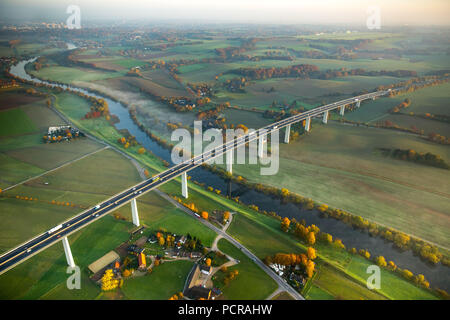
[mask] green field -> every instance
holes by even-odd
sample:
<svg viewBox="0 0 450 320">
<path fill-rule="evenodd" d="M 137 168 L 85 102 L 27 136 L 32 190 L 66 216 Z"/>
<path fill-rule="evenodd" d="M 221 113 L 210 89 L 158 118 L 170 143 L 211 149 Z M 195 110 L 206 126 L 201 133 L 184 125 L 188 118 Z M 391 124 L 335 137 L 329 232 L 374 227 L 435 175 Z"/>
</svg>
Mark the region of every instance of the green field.
<svg viewBox="0 0 450 320">
<path fill-rule="evenodd" d="M 94 261 L 128 238 L 128 231 L 132 225 L 128 223 L 118 221 L 108 215 L 99 222 L 92 224 L 70 237 L 71 248 L 75 263 L 81 268 L 81 290 L 67 290 L 66 283 L 67 276 L 66 271 L 67 266 L 62 245 L 59 243 L 40 253 L 6 273 L 0 276 L 0 295 L 2 299 L 95 299 L 101 290 L 88 279 L 87 266 Z"/>
<path fill-rule="evenodd" d="M 334 269 L 330 269 L 323 264 L 318 271 L 318 275 L 314 278 L 313 283 L 314 288 L 312 293 L 309 292 L 310 298 L 322 300 L 327 300 L 330 295 L 339 300 L 379 300 L 385 298 L 378 294 L 369 290 L 365 287 L 352 281 L 346 277 L 341 275 Z"/>
<path fill-rule="evenodd" d="M 42 69 L 38 71 L 30 71 L 31 74 L 37 77 L 42 79 L 60 82 L 65 83 L 71 83 L 75 81 L 92 81 L 112 78 L 122 76 L 125 72 L 104 72 L 96 70 L 88 69 L 83 69 L 60 66 L 50 66 Z"/>
<path fill-rule="evenodd" d="M 114 151 L 110 150 L 104 150 L 67 166 L 40 177 L 27 183 L 4 192 L 4 196 L 11 196 L 12 198 L 0 197 L 2 222 L 1 226 L 0 249 L 4 251 L 58 224 L 77 213 L 83 211 L 78 206 L 91 206 L 98 202 L 139 181 L 139 177 L 135 168 L 130 162 Z M 38 200 L 33 202 L 14 198 L 17 195 L 31 197 Z M 50 204 L 52 200 L 76 205 L 75 207 L 63 205 Z M 97 170 L 100 166 L 105 170 Z M 10 228 L 12 224 L 16 228 Z M 120 167 L 120 171 L 115 170 Z M 98 188 L 101 183 L 102 187 Z"/>
<path fill-rule="evenodd" d="M 277 288 L 277 284 L 263 271 L 238 249 L 225 239 L 221 239 L 218 243 L 219 250 L 232 257 L 239 260 L 240 263 L 227 269 L 230 270 L 238 270 L 238 276 L 222 289 L 224 299 L 233 300 L 261 300 L 266 298 Z"/>
<path fill-rule="evenodd" d="M 24 111 L 18 108 L 6 110 L 0 112 L 0 137 L 12 135 L 23 134 L 29 133 L 35 131 L 36 129 L 32 121 L 26 114 Z"/>
<path fill-rule="evenodd" d="M 0 188 L 4 188 L 63 164 L 99 149 L 99 144 L 87 139 L 75 139 L 69 142 L 47 144 L 43 143 L 42 136 L 46 133 L 49 126 L 65 124 L 53 111 L 46 106 L 43 99 L 29 96 L 14 90 L 2 96 L 1 102 L 10 108 L 0 112 L 1 131 L 5 134 L 0 137 L 0 177 Z"/>
<path fill-rule="evenodd" d="M 329 205 L 392 227 L 442 245 L 449 247 L 448 230 L 450 226 L 449 208 L 450 186 L 447 182 L 450 176 L 450 171 L 384 157 L 378 152 L 376 148 L 410 148 L 420 152 L 430 152 L 439 155 L 448 162 L 450 158 L 450 153 L 446 146 L 429 143 L 422 139 L 412 135 L 383 129 L 373 129 L 336 124 L 321 125 L 313 123 L 313 131 L 299 140 L 286 145 L 281 143 L 279 172 L 272 176 L 261 176 L 259 167 L 252 165 L 234 165 L 233 173 L 247 178 L 253 182 L 259 182 L 281 188 L 286 188 L 301 195 Z"/>
<path fill-rule="evenodd" d="M 281 231 L 280 222 L 273 218 L 247 210 L 240 210 L 232 208 L 242 214 L 234 216 L 232 224 L 229 228 L 229 233 L 254 253 L 261 259 L 268 255 L 272 255 L 276 253 L 300 253 L 305 251 L 306 245 L 300 242 L 292 236 Z M 320 243 L 314 244 L 320 259 L 315 261 L 321 265 L 325 262 L 333 266 L 332 271 L 334 277 L 343 283 L 348 287 L 357 287 L 360 294 L 366 297 L 373 296 L 375 294 L 367 289 L 364 285 L 367 278 L 366 268 L 374 263 L 356 255 L 352 255 L 348 252 L 344 250 L 338 250 L 331 246 Z M 397 275 L 385 269 L 381 269 L 381 274 L 382 282 L 380 293 L 385 296 L 391 299 L 437 299 L 433 294 L 416 286 Z M 348 296 L 344 295 L 343 298 L 351 299 L 355 296 Z M 384 297 L 376 293 L 378 298 Z M 305 293 L 308 297 L 309 291 Z"/>
<path fill-rule="evenodd" d="M 154 267 L 152 273 L 144 276 L 126 280 L 121 290 L 127 299 L 140 300 L 166 300 L 172 295 L 182 291 L 187 277 L 191 270 L 194 262 L 181 260 L 177 261 L 166 262 L 157 267 Z"/>
</svg>

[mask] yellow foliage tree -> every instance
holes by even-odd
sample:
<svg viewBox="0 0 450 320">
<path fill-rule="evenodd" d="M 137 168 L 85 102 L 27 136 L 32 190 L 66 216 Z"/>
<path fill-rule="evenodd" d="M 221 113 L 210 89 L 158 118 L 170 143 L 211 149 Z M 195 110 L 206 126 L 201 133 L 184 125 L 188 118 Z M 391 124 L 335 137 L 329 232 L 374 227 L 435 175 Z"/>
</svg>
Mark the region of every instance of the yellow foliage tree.
<svg viewBox="0 0 450 320">
<path fill-rule="evenodd" d="M 209 258 L 208 257 L 205 261 L 206 266 L 209 266 L 207 267 L 211 266 L 211 259 Z"/>
<path fill-rule="evenodd" d="M 314 260 L 317 256 L 316 257 L 316 252 L 314 248 L 310 247 L 308 247 L 307 251 L 307 255 L 310 260 Z"/>
<path fill-rule="evenodd" d="M 206 220 L 207 220 L 209 215 L 208 216 L 208 212 L 204 211 L 202 211 L 201 214 L 202 218 Z"/>
<path fill-rule="evenodd" d="M 118 287 L 119 283 L 119 280 L 113 278 L 114 276 L 112 269 L 107 269 L 101 280 L 101 287 L 103 291 L 107 291 L 112 290 Z"/>
<path fill-rule="evenodd" d="M 316 239 L 315 236 L 314 232 L 309 232 L 307 238 L 307 242 L 311 245 L 315 244 Z"/>
<path fill-rule="evenodd" d="M 309 279 L 310 278 L 313 276 L 315 264 L 314 263 L 312 260 L 308 260 L 308 262 L 306 264 L 306 273 Z"/>
</svg>

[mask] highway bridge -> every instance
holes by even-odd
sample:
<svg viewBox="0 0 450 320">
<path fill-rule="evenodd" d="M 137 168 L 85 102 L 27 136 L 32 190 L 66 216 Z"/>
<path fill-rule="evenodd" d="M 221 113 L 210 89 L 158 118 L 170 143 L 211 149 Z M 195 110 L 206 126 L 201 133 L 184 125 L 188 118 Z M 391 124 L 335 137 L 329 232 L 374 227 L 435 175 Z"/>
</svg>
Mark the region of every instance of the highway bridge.
<svg viewBox="0 0 450 320">
<path fill-rule="evenodd" d="M 258 155 L 262 157 L 264 139 L 270 134 L 286 127 L 284 142 L 289 143 L 290 126 L 305 120 L 305 130 L 309 132 L 312 117 L 322 116 L 322 122 L 327 123 L 329 111 L 340 109 L 340 114 L 344 116 L 345 106 L 355 104 L 358 108 L 362 101 L 388 95 L 390 90 L 369 93 L 353 97 L 315 108 L 284 119 L 226 142 L 213 150 L 205 152 L 172 167 L 138 184 L 119 193 L 91 208 L 81 213 L 16 247 L 0 256 L 0 274 L 3 273 L 59 241 L 63 242 L 67 262 L 69 266 L 75 266 L 67 237 L 91 223 L 101 218 L 122 206 L 131 202 L 133 223 L 139 227 L 139 219 L 136 199 L 146 193 L 179 176 L 182 180 L 182 193 L 184 197 L 188 198 L 187 179 L 187 172 L 215 158 L 225 154 L 240 146 L 244 146 L 249 142 L 258 140 Z M 227 170 L 231 172 L 231 163 L 227 164 Z"/>
</svg>

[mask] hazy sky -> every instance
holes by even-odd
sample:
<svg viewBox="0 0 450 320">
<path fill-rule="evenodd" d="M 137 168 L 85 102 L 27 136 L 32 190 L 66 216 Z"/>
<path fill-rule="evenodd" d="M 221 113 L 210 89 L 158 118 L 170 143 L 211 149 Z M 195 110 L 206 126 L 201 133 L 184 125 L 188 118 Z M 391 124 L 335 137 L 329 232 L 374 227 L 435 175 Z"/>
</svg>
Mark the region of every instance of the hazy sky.
<svg viewBox="0 0 450 320">
<path fill-rule="evenodd" d="M 81 9 L 82 18 L 91 20 L 98 18 L 115 20 L 130 19 L 147 19 L 151 22 L 164 19 L 177 19 L 199 21 L 241 22 L 305 24 L 328 24 L 341 23 L 365 26 L 368 15 L 366 10 L 370 6 L 378 6 L 381 10 L 381 19 L 382 25 L 404 24 L 417 25 L 450 25 L 450 0 L 281 0 L 0 0 L 0 19 L 17 18 L 45 20 L 46 19 L 56 19 L 63 22 L 68 15 L 65 11 L 69 4 L 78 5 Z"/>
</svg>

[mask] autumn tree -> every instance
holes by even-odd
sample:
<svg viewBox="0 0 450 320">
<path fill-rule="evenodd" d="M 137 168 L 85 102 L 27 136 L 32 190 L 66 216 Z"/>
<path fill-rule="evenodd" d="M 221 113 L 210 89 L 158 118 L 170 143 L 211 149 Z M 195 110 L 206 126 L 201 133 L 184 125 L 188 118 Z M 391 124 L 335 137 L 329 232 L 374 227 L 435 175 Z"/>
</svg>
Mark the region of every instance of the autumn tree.
<svg viewBox="0 0 450 320">
<path fill-rule="evenodd" d="M 307 255 L 310 260 L 314 260 L 317 256 L 316 255 L 316 250 L 314 248 L 310 247 L 308 247 L 307 251 Z"/>
<path fill-rule="evenodd" d="M 387 265 L 387 263 L 384 257 L 382 256 L 378 256 L 375 261 L 378 266 L 382 267 L 386 267 Z"/>
<path fill-rule="evenodd" d="M 307 242 L 311 245 L 315 244 L 316 239 L 315 236 L 314 232 L 309 232 L 307 238 Z"/>
<path fill-rule="evenodd" d="M 107 269 L 101 279 L 101 285 L 102 291 L 107 291 L 112 290 L 118 287 L 119 283 L 120 282 L 116 279 L 114 279 L 114 274 L 112 270 L 113 269 Z"/>
<path fill-rule="evenodd" d="M 211 259 L 209 258 L 208 257 L 205 261 L 206 266 L 210 267 L 211 265 Z"/>
<path fill-rule="evenodd" d="M 223 214 L 223 222 L 225 223 L 230 217 L 230 213 L 229 211 L 225 211 Z M 1 189 L 0 191 L 1 193 Z"/>
<path fill-rule="evenodd" d="M 138 149 L 138 153 L 140 154 L 144 154 L 145 152 L 145 148 L 142 147 Z"/>
<path fill-rule="evenodd" d="M 207 220 L 209 216 L 208 212 L 204 211 L 202 211 L 201 214 L 202 218 L 206 220 Z"/>
<path fill-rule="evenodd" d="M 315 264 L 314 263 L 312 260 L 308 260 L 306 264 L 306 271 L 305 269 L 308 278 L 311 278 L 313 276 Z"/>
<path fill-rule="evenodd" d="M 290 222 L 289 218 L 285 217 L 284 217 L 281 223 L 281 228 L 284 232 L 288 232 L 290 224 Z"/>
</svg>

